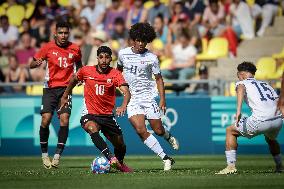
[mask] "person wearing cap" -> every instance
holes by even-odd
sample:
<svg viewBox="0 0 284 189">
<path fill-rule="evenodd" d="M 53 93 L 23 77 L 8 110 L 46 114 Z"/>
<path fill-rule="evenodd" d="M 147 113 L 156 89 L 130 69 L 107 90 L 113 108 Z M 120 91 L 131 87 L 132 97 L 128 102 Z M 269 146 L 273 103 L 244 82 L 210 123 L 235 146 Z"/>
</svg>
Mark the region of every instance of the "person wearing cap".
<svg viewBox="0 0 284 189">
<path fill-rule="evenodd" d="M 90 56 L 86 65 L 97 65 L 98 61 L 97 63 L 97 51 L 99 47 L 103 45 L 107 45 L 107 40 L 108 40 L 106 32 L 105 32 L 101 30 L 97 30 L 96 32 L 91 33 L 92 39 L 93 37 L 92 46 L 93 46 L 91 51 Z"/>
</svg>

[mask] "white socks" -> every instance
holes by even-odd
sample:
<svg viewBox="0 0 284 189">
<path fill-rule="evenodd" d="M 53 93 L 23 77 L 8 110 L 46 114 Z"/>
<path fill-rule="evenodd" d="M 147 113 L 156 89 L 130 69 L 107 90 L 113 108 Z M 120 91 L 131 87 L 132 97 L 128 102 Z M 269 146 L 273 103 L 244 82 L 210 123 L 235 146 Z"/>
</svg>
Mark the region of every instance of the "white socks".
<svg viewBox="0 0 284 189">
<path fill-rule="evenodd" d="M 163 137 L 165 140 L 169 140 L 170 136 L 171 136 L 169 132 L 165 129 L 165 133 L 164 133 Z"/>
<path fill-rule="evenodd" d="M 162 159 L 164 158 L 166 154 L 164 153 L 162 148 L 159 143 L 157 139 L 151 134 L 144 142 L 145 146 L 146 145 L 155 153 Z"/>
<path fill-rule="evenodd" d="M 58 154 L 54 154 L 54 159 L 60 159 L 60 155 Z"/>
<path fill-rule="evenodd" d="M 227 162 L 228 165 L 232 165 L 235 166 L 236 158 L 236 150 L 228 150 L 230 151 L 225 151 Z"/>
<path fill-rule="evenodd" d="M 42 153 L 42 157 L 48 157 L 48 153 Z"/>
<path fill-rule="evenodd" d="M 282 159 L 280 154 L 273 156 L 274 162 L 275 160 L 276 165 L 281 165 L 282 163 Z"/>
</svg>

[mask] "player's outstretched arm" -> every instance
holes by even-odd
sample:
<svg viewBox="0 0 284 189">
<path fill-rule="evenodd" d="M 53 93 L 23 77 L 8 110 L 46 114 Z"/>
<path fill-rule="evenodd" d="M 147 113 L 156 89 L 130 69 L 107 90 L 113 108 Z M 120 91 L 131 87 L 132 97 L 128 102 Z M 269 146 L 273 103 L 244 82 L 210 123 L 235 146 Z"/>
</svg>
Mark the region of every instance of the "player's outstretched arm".
<svg viewBox="0 0 284 189">
<path fill-rule="evenodd" d="M 77 76 L 75 75 L 73 75 L 63 95 L 61 99 L 61 102 L 60 107 L 58 111 L 62 110 L 60 109 L 62 108 L 66 105 L 68 104 L 68 96 L 71 95 L 72 91 L 72 90 L 76 85 L 78 82 Z"/>
<path fill-rule="evenodd" d="M 159 105 L 164 114 L 166 113 L 166 107 L 165 92 L 164 84 L 162 75 L 160 74 L 155 74 L 155 77 L 158 90 L 160 97 L 160 101 Z"/>
<path fill-rule="evenodd" d="M 236 126 L 239 121 L 241 117 L 242 102 L 244 97 L 245 87 L 244 85 L 240 84 L 239 86 L 238 84 L 236 91 L 237 89 L 237 105 L 236 120 Z"/>
<path fill-rule="evenodd" d="M 131 96 L 129 89 L 127 85 L 123 85 L 118 88 L 121 90 L 121 91 L 123 95 L 123 101 L 120 107 L 117 107 L 116 111 L 116 115 L 118 116 L 122 116 L 124 115 L 126 111 L 127 105 L 129 103 Z"/>
<path fill-rule="evenodd" d="M 30 69 L 36 68 L 36 67 L 40 66 L 43 62 L 45 60 L 41 59 L 37 59 L 33 58 L 33 62 L 32 60 L 30 64 Z"/>
</svg>

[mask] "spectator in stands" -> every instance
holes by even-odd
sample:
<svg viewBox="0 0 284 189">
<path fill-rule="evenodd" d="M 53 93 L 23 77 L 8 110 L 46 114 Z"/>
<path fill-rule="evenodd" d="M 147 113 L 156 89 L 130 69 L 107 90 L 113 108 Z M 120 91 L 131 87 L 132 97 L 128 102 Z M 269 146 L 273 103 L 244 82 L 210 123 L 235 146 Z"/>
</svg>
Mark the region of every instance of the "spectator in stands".
<svg viewBox="0 0 284 189">
<path fill-rule="evenodd" d="M 194 46 L 195 46 L 198 51 L 201 51 L 202 47 L 201 40 L 198 29 L 197 25 L 191 25 L 189 18 L 186 13 L 181 13 L 183 14 L 180 14 L 176 23 L 171 25 L 168 37 L 169 43 L 175 43 L 176 39 L 177 39 L 181 32 L 187 32 L 190 37 L 190 44 Z"/>
<path fill-rule="evenodd" d="M 105 8 L 103 5 L 99 4 L 96 3 L 96 0 L 87 0 L 88 3 L 86 7 L 82 9 L 81 14 L 80 12 L 80 17 L 86 17 L 92 28 L 92 29 L 96 30 L 97 28 L 98 30 L 103 29 L 103 23 L 105 12 Z"/>
<path fill-rule="evenodd" d="M 126 24 L 127 26 L 127 28 L 129 28 L 133 25 L 140 22 L 146 22 L 147 20 L 147 10 L 143 7 L 144 0 L 135 0 L 133 5 L 128 12 Z"/>
<path fill-rule="evenodd" d="M 205 28 L 204 27 L 205 30 L 202 36 L 212 36 L 214 37 L 222 35 L 223 32 L 225 28 L 225 13 L 224 8 L 222 4 L 219 4 L 218 0 L 209 0 L 209 6 L 206 7 L 203 14 L 202 20 L 202 24 Z"/>
<path fill-rule="evenodd" d="M 9 24 L 9 20 L 7 16 L 6 15 L 2 15 L 0 18 L 0 46 L 10 46 L 8 47 L 13 48 L 15 45 L 18 39 L 18 31 L 17 27 L 13 26 Z"/>
<path fill-rule="evenodd" d="M 44 12 L 45 15 L 49 22 L 50 21 L 57 20 L 61 19 L 67 21 L 68 19 L 68 14 L 69 14 L 67 9 L 66 8 L 61 6 L 58 4 L 58 0 L 50 0 L 50 5 L 49 7 L 45 7 Z"/>
<path fill-rule="evenodd" d="M 0 68 L 2 71 L 2 72 L 4 75 L 5 76 L 7 75 L 9 67 L 9 59 L 8 59 L 10 52 L 10 48 L 7 46 L 3 46 L 0 51 Z"/>
<path fill-rule="evenodd" d="M 170 79 L 174 79 L 185 80 L 191 78 L 195 75 L 195 59 L 197 52 L 196 48 L 192 45 L 190 43 L 190 37 L 187 31 L 183 30 L 180 34 L 177 39 L 178 39 L 177 43 L 173 46 L 172 51 L 172 56 L 171 56 L 173 61 L 168 69 L 162 70 L 162 75 L 166 78 Z M 179 86 L 183 86 L 185 85 L 181 85 Z"/>
<path fill-rule="evenodd" d="M 261 25 L 259 29 L 256 34 L 258 35 L 256 36 L 263 36 L 264 33 L 266 28 L 272 23 L 273 19 L 276 15 L 278 11 L 278 7 L 280 2 L 279 0 L 256 0 L 255 3 L 252 8 L 252 13 L 254 18 L 261 16 L 262 20 Z"/>
<path fill-rule="evenodd" d="M 197 95 L 208 95 L 209 91 L 209 87 L 208 83 L 201 83 L 197 84 L 194 88 L 194 92 L 193 93 Z M 206 66 L 205 65 L 201 65 L 198 71 L 199 79 L 206 80 L 209 78 L 208 74 L 208 70 Z"/>
<path fill-rule="evenodd" d="M 240 0 L 233 0 L 233 2 L 230 6 L 230 21 L 234 31 L 240 39 L 241 36 L 242 34 L 245 39 L 250 39 L 254 38 L 254 32 L 253 23 L 253 19 L 252 19 L 249 7 L 246 3 Z"/>
<path fill-rule="evenodd" d="M 33 57 L 34 56 L 36 52 L 35 46 L 35 42 L 36 41 L 32 42 L 33 40 L 30 35 L 30 34 L 26 32 L 27 33 L 23 33 L 20 38 L 20 42 L 16 47 L 15 53 L 20 67 L 25 68 L 29 67 L 29 65 L 32 61 Z"/>
<path fill-rule="evenodd" d="M 186 0 L 185 6 L 189 11 L 189 18 L 191 21 L 191 27 L 195 25 L 199 25 L 202 19 L 203 11 L 204 13 L 205 6 L 203 2 L 203 0 Z"/>
<path fill-rule="evenodd" d="M 184 6 L 184 2 L 180 0 L 175 0 L 173 5 L 172 7 L 172 11 L 171 24 L 175 24 L 178 20 L 181 14 L 185 14 L 187 15 L 189 14 L 189 10 Z"/>
<path fill-rule="evenodd" d="M 105 45 L 109 46 L 107 44 L 107 36 L 106 32 L 105 32 L 101 30 L 97 30 L 97 31 L 92 33 L 93 41 L 92 48 L 88 61 L 87 65 L 97 65 L 97 50 L 100 46 Z"/>
<path fill-rule="evenodd" d="M 113 28 L 114 22 L 117 18 L 121 17 L 124 21 L 125 20 L 127 19 L 127 15 L 128 11 L 125 7 L 122 6 L 121 1 L 122 0 L 112 0 L 112 4 L 108 9 L 106 12 L 105 21 L 104 28 L 105 26 L 105 30 L 108 34 Z"/>
<path fill-rule="evenodd" d="M 164 23 L 167 25 L 169 21 L 170 17 L 170 15 L 169 8 L 165 5 L 160 2 L 160 0 L 154 0 L 154 5 L 148 12 L 148 17 L 147 19 L 150 24 L 153 25 L 154 23 L 155 18 L 159 15 L 162 15 L 163 20 L 163 24 Z"/>
<path fill-rule="evenodd" d="M 110 37 L 113 41 L 114 40 L 118 41 L 120 48 L 125 48 L 128 44 L 128 31 L 126 27 L 124 19 L 120 17 L 117 17 L 114 22 L 114 26 L 112 30 L 110 32 Z"/>
<path fill-rule="evenodd" d="M 5 81 L 7 83 L 24 83 L 26 81 L 25 78 L 25 74 L 23 70 L 18 64 L 18 63 L 17 59 L 15 55 L 11 54 L 8 59 L 9 61 L 9 67 L 8 72 L 6 76 Z M 7 87 L 7 91 L 10 92 L 23 92 L 23 87 L 21 86 L 14 86 L 8 89 Z"/>
<path fill-rule="evenodd" d="M 93 37 L 92 39 L 91 34 L 94 31 L 92 31 L 90 23 L 89 23 L 87 18 L 85 17 L 80 17 L 79 22 L 79 23 L 78 27 L 77 27 L 73 29 L 72 28 L 71 35 L 71 39 L 72 41 L 74 37 L 74 33 L 83 33 L 84 42 L 87 44 L 92 44 Z"/>
<path fill-rule="evenodd" d="M 162 14 L 158 14 L 155 18 L 154 21 L 153 26 L 155 30 L 158 40 L 159 39 L 164 43 L 162 44 L 167 45 L 168 41 L 169 29 L 167 25 L 164 21 L 163 15 Z"/>
</svg>

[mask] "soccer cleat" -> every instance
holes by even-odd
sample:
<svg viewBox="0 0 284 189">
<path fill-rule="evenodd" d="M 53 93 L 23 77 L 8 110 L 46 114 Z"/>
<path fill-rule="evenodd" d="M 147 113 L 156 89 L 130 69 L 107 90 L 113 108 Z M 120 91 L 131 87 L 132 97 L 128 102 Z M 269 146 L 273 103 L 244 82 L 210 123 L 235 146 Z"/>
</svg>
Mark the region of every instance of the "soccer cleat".
<svg viewBox="0 0 284 189">
<path fill-rule="evenodd" d="M 171 136 L 168 140 L 168 141 L 174 150 L 178 150 L 179 148 L 179 143 L 177 139 L 175 137 Z"/>
<path fill-rule="evenodd" d="M 214 174 L 222 175 L 231 174 L 236 174 L 237 172 L 237 170 L 235 166 L 233 165 L 228 165 L 227 167 L 220 171 Z"/>
<path fill-rule="evenodd" d="M 175 162 L 172 158 L 168 157 L 167 158 L 163 160 L 164 166 L 164 171 L 169 171 L 172 167 L 172 166 Z"/>
<path fill-rule="evenodd" d="M 59 158 L 53 158 L 51 165 L 53 168 L 58 168 L 59 166 Z"/>
<path fill-rule="evenodd" d="M 126 173 L 132 173 L 133 171 L 133 169 L 129 167 L 124 163 L 121 163 L 121 166 L 119 168 L 120 171 Z"/>
<path fill-rule="evenodd" d="M 42 157 L 43 165 L 44 168 L 49 169 L 51 168 L 51 162 L 48 156 L 44 156 L 46 157 Z"/>
<path fill-rule="evenodd" d="M 282 164 L 278 164 L 280 165 L 276 165 L 276 168 L 274 172 L 277 173 L 283 173 L 284 171 Z"/>
<path fill-rule="evenodd" d="M 121 165 L 116 157 L 112 157 L 109 161 L 111 167 L 119 170 L 121 169 L 122 165 Z"/>
</svg>

